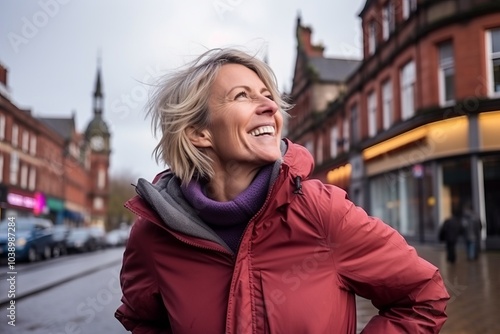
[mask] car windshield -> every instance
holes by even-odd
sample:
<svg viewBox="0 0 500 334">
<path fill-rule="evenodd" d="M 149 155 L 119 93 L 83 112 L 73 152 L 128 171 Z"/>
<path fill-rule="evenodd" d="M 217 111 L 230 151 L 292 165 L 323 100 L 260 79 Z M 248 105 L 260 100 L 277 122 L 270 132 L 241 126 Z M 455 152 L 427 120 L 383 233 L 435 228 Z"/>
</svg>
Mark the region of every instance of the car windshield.
<svg viewBox="0 0 500 334">
<path fill-rule="evenodd" d="M 13 220 L 4 219 L 4 220 L 0 222 L 0 231 L 5 232 L 7 232 L 9 226 L 10 227 L 15 227 L 15 232 L 26 231 L 27 231 L 31 230 L 33 226 L 33 222 L 31 220 L 22 218 L 11 219 Z M 10 222 L 11 224 L 8 223 Z"/>
</svg>

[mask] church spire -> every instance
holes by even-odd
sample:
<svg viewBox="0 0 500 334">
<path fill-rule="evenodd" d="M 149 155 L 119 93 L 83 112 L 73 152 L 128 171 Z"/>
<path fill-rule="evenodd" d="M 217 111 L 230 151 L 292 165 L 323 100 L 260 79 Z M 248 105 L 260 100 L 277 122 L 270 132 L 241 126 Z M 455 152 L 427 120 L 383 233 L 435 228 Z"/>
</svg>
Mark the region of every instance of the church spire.
<svg viewBox="0 0 500 334">
<path fill-rule="evenodd" d="M 101 72 L 101 57 L 99 53 L 97 61 L 97 73 L 96 77 L 95 90 L 93 95 L 94 101 L 94 114 L 102 114 L 103 108 L 103 95 L 102 91 Z"/>
</svg>

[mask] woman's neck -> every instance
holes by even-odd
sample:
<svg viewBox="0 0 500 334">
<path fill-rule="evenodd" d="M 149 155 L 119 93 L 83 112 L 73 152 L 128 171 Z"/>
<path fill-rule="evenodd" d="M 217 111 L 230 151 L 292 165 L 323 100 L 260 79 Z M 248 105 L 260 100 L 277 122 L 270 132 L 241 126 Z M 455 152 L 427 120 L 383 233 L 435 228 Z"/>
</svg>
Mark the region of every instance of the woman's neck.
<svg viewBox="0 0 500 334">
<path fill-rule="evenodd" d="M 216 201 L 223 202 L 230 201 L 235 198 L 249 186 L 260 168 L 250 168 L 246 169 L 240 166 L 236 168 L 226 168 L 215 170 L 215 175 L 208 183 L 205 188 L 206 196 Z"/>
</svg>

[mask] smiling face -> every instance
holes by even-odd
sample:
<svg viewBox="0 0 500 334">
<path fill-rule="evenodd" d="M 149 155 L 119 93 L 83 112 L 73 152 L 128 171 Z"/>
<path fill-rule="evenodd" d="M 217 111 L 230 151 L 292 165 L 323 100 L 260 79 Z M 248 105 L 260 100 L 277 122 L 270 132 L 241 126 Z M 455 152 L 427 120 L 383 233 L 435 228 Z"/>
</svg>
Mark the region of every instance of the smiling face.
<svg viewBox="0 0 500 334">
<path fill-rule="evenodd" d="M 205 147 L 209 152 L 210 157 L 214 160 L 214 172 L 219 172 L 221 168 L 230 173 L 233 167 L 254 169 L 273 162 L 281 158 L 280 145 L 283 117 L 272 97 L 270 92 L 256 73 L 243 65 L 235 64 L 225 64 L 221 68 L 211 88 L 210 100 L 208 102 L 210 121 L 209 127 L 201 132 L 194 144 L 199 147 Z"/>
</svg>

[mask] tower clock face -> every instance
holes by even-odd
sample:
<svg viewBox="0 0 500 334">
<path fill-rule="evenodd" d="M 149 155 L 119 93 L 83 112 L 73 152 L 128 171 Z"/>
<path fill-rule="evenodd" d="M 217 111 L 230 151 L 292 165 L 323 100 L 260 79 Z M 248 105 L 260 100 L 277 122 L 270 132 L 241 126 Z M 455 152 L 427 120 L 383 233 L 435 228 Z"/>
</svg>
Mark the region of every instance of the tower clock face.
<svg viewBox="0 0 500 334">
<path fill-rule="evenodd" d="M 90 143 L 92 149 L 98 151 L 100 151 L 104 149 L 104 141 L 103 137 L 99 136 L 95 136 L 91 138 Z"/>
</svg>

